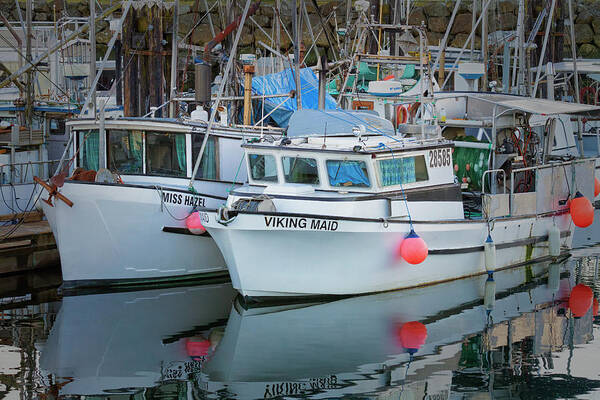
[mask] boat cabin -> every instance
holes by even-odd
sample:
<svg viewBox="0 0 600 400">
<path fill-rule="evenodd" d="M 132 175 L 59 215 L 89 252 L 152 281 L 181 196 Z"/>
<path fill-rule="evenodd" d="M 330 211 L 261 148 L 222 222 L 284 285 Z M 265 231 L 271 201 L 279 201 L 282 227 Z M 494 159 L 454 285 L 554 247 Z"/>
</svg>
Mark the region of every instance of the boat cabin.
<svg viewBox="0 0 600 400">
<path fill-rule="evenodd" d="M 452 167 L 452 143 L 442 139 L 418 140 L 413 138 L 377 137 L 361 138 L 352 137 L 321 138 L 315 137 L 288 139 L 267 143 L 245 144 L 249 183 L 253 185 L 269 187 L 269 191 L 313 191 L 358 192 L 373 193 L 407 191 L 435 186 L 454 185 L 454 178 Z"/>
<path fill-rule="evenodd" d="M 138 181 L 144 177 L 168 177 L 189 179 L 206 133 L 206 123 L 183 122 L 170 119 L 150 118 L 119 118 L 112 120 L 106 120 L 103 125 L 92 119 L 81 119 L 71 121 L 67 124 L 74 136 L 73 151 L 77 156 L 73 167 L 96 171 L 105 168 L 120 176 L 128 176 L 128 180 Z M 208 140 L 196 178 L 217 181 L 242 182 L 246 181 L 246 172 L 238 168 L 244 158 L 240 146 L 243 137 L 260 137 L 261 128 L 244 127 L 244 131 L 234 127 L 218 127 L 214 128 Z M 269 135 L 281 135 L 281 130 L 265 129 Z"/>
</svg>

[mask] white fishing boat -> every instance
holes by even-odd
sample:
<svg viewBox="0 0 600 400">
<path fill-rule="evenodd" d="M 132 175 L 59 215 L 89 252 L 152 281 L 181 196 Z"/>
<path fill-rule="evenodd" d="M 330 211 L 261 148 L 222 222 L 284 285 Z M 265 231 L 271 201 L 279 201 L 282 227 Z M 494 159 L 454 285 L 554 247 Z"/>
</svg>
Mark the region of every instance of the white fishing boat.
<svg viewBox="0 0 600 400">
<path fill-rule="evenodd" d="M 230 192 L 226 206 L 217 210 L 203 210 L 199 213 L 206 228 L 221 250 L 228 266 L 234 287 L 248 298 L 295 296 L 349 295 L 386 291 L 432 284 L 554 257 L 569 250 L 575 226 L 571 216 L 581 225 L 575 204 L 583 203 L 588 223 L 594 188 L 594 159 L 552 155 L 555 143 L 559 143 L 558 130 L 536 131 L 529 122 L 536 109 L 544 110 L 545 115 L 573 114 L 596 111 L 596 107 L 497 95 L 461 95 L 467 99 L 448 97 L 448 101 L 463 105 L 462 119 L 447 119 L 444 126 L 462 129 L 463 133 L 475 127 L 483 129 L 480 140 L 473 143 L 446 140 L 438 125 L 406 125 L 401 128 L 406 134 L 396 136 L 364 137 L 364 127 L 353 128 L 354 138 L 311 136 L 245 144 L 249 184 Z M 455 146 L 493 149 L 483 162 L 473 167 L 481 168 L 480 193 L 461 193 L 461 186 L 469 186 L 469 177 L 458 183 L 453 170 L 459 170 L 452 154 Z M 506 151 L 506 142 L 497 142 L 500 134 L 523 130 L 516 142 L 520 152 Z M 482 201 L 481 215 L 475 216 L 465 210 L 468 198 Z"/>
<path fill-rule="evenodd" d="M 218 207 L 225 201 L 228 190 L 246 181 L 246 170 L 241 164 L 243 153 L 240 147 L 243 137 L 258 139 L 263 134 L 280 135 L 281 130 L 246 127 L 244 129 L 215 125 L 208 141 L 201 165 L 191 188 L 189 184 L 194 162 L 205 136 L 206 122 L 184 122 L 175 120 L 151 118 L 122 118 L 104 121 L 102 128 L 97 120 L 89 119 L 74 120 L 66 123 L 74 138 L 72 154 L 76 154 L 72 168 L 87 171 L 82 174 L 76 173 L 58 189 L 59 196 L 40 203 L 53 231 L 60 254 L 64 287 L 115 285 L 169 279 L 187 279 L 227 274 L 225 263 L 213 240 L 207 234 L 196 236 L 186 227 L 186 217 L 197 207 Z M 69 204 L 59 199 L 66 198 Z"/>
</svg>

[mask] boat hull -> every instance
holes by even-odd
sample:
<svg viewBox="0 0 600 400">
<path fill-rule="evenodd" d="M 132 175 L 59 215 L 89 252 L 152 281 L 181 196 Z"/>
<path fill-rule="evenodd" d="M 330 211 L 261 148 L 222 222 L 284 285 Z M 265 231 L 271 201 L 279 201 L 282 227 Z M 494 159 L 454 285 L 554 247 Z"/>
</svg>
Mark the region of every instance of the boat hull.
<svg viewBox="0 0 600 400">
<path fill-rule="evenodd" d="M 311 217 L 298 214 L 293 216 L 240 213 L 227 225 L 218 224 L 215 212 L 205 212 L 206 227 L 219 246 L 228 265 L 233 285 L 242 295 L 251 298 L 290 296 L 354 295 L 423 286 L 486 273 L 483 245 L 488 235 L 488 225 L 482 220 L 427 222 L 414 222 L 414 230 L 428 243 L 429 255 L 420 265 L 411 265 L 398 256 L 398 247 L 410 229 L 408 221 L 386 222 L 371 220 Z M 556 216 L 511 218 L 497 219 L 490 227 L 497 254 L 496 270 L 511 267 L 538 260 L 549 259 L 548 230 L 555 223 L 561 232 L 561 249 L 566 252 L 571 246 L 573 226 L 568 213 Z M 289 228 L 295 224 L 303 229 Z"/>
<path fill-rule="evenodd" d="M 106 286 L 167 280 L 193 279 L 227 274 L 225 263 L 217 247 L 209 235 L 200 236 L 191 234 L 185 226 L 185 218 L 193 208 L 193 202 L 198 205 L 223 203 L 221 198 L 204 194 L 195 196 L 180 189 L 139 185 L 111 185 L 91 183 L 67 182 L 59 191 L 74 203 L 73 208 L 54 198 L 54 208 L 40 202 L 55 236 L 60 256 L 64 288 L 91 286 Z M 214 191 L 224 193 L 225 189 L 214 184 Z"/>
</svg>

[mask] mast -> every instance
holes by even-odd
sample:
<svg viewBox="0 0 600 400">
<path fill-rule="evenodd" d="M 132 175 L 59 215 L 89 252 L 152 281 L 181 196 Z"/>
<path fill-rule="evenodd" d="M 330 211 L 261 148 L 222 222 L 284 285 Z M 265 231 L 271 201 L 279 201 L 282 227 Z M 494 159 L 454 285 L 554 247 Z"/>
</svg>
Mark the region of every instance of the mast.
<svg viewBox="0 0 600 400">
<path fill-rule="evenodd" d="M 300 34 L 301 30 L 298 15 L 297 4 L 297 0 L 292 0 L 292 25 L 294 40 L 294 70 L 296 90 L 296 95 L 297 109 L 302 110 L 301 93 L 301 87 L 299 61 L 300 55 L 299 46 Z M 303 3 L 303 0 L 300 0 L 300 7 Z"/>
<path fill-rule="evenodd" d="M 227 62 L 223 76 L 224 77 L 219 86 L 217 97 L 213 106 L 214 112 L 211 113 L 207 128 L 203 140 L 201 147 L 195 162 L 192 174 L 190 178 L 189 185 L 190 190 L 192 190 L 195 177 L 199 169 L 204 151 L 214 123 L 218 108 L 222 99 L 227 78 L 228 77 L 235 59 L 238 45 L 246 18 L 250 7 L 251 0 L 247 0 L 242 16 L 239 19 L 239 23 L 235 39 L 234 40 L 231 53 Z"/>
<path fill-rule="evenodd" d="M 92 83 L 96 75 L 96 46 L 95 23 L 95 0 L 89 0 L 89 11 L 90 15 L 89 18 L 90 28 L 89 32 L 90 50 L 90 63 L 89 78 L 90 90 L 92 91 L 90 108 L 91 108 L 91 112 L 95 117 L 96 111 L 96 95 L 95 88 L 96 87 L 92 88 Z"/>
<path fill-rule="evenodd" d="M 481 46 L 484 68 L 484 73 L 482 81 L 482 86 L 481 90 L 485 92 L 488 91 L 488 65 L 489 61 L 488 46 L 488 18 L 487 7 L 483 9 L 483 3 L 482 8 L 483 18 L 481 24 Z"/>
<path fill-rule="evenodd" d="M 524 37 L 524 17 L 525 11 L 524 0 L 519 0 L 518 19 L 517 25 L 518 43 L 518 77 L 517 82 L 518 94 L 524 94 L 525 92 L 524 88 L 525 78 L 525 60 Z"/>
<path fill-rule="evenodd" d="M 31 69 L 27 71 L 26 86 L 26 99 L 25 118 L 25 122 L 31 131 L 33 111 L 33 70 Z M 31 42 L 32 38 L 32 0 L 27 0 L 26 5 L 26 59 L 28 67 L 31 63 L 32 57 L 32 46 Z"/>
<path fill-rule="evenodd" d="M 174 102 L 177 92 L 177 74 L 178 52 L 178 37 L 177 37 L 179 25 L 178 20 L 179 0 L 175 0 L 173 11 L 173 24 L 172 47 L 171 63 L 170 80 L 170 92 L 169 97 L 170 101 L 169 108 L 169 118 L 176 118 L 176 103 Z"/>
</svg>

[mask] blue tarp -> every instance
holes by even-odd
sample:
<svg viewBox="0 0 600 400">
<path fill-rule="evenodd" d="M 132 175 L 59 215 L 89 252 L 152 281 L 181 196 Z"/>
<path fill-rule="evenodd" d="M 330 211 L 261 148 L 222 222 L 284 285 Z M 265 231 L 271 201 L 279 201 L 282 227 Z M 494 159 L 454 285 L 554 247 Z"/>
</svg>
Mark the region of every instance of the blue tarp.
<svg viewBox="0 0 600 400">
<path fill-rule="evenodd" d="M 340 161 L 328 160 L 327 164 L 330 186 L 358 186 L 369 187 L 370 183 L 368 178 L 362 168 L 367 166 L 361 161 Z"/>
<path fill-rule="evenodd" d="M 363 110 L 359 111 L 333 110 L 315 110 L 303 109 L 293 113 L 289 121 L 289 125 L 287 129 L 287 136 L 291 137 L 308 136 L 320 136 L 353 135 L 353 128 L 361 126 L 365 128 L 365 133 L 372 134 L 379 134 L 391 136 L 395 135 L 395 130 L 391 122 L 378 116 L 376 112 Z"/>
<path fill-rule="evenodd" d="M 287 69 L 278 73 L 254 77 L 252 81 L 252 90 L 255 95 L 264 95 L 287 94 L 292 90 L 296 89 L 294 70 Z M 316 110 L 318 107 L 318 79 L 314 72 L 309 68 L 300 69 L 301 96 L 303 109 L 311 109 Z M 269 116 L 281 127 L 286 128 L 293 112 L 297 110 L 297 103 L 295 98 L 291 99 L 286 97 L 280 98 L 270 98 L 265 100 L 265 115 L 283 102 L 286 102 Z M 335 99 L 326 93 L 325 106 L 326 109 L 336 109 L 336 104 Z M 257 121 L 262 117 L 258 116 Z"/>
</svg>

